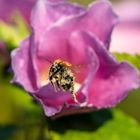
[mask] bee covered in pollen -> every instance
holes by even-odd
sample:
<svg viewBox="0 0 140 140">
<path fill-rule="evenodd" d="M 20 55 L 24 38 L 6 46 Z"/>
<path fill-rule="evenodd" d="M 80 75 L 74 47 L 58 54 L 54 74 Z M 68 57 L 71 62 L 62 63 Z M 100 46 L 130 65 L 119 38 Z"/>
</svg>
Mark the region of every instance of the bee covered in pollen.
<svg viewBox="0 0 140 140">
<path fill-rule="evenodd" d="M 74 86 L 75 78 L 74 73 L 73 73 L 71 68 L 72 66 L 71 64 L 65 61 L 63 61 L 59 59 L 58 59 L 54 61 L 51 66 L 49 72 L 49 80 L 53 87 L 54 87 L 55 91 L 59 91 L 60 90 L 65 91 L 69 91 L 72 95 L 73 99 L 77 104 L 78 102 L 76 98 L 76 93 L 74 93 Z"/>
</svg>

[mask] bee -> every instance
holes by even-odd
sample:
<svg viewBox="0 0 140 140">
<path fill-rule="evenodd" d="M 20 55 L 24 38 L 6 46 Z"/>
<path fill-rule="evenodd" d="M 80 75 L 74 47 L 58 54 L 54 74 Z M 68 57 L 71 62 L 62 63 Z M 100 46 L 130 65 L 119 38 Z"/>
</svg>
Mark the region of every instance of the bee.
<svg viewBox="0 0 140 140">
<path fill-rule="evenodd" d="M 49 80 L 55 90 L 56 91 L 57 91 L 61 90 L 65 92 L 68 91 L 72 94 L 72 97 L 75 102 L 78 103 L 77 99 L 76 98 L 76 93 L 74 91 L 75 78 L 74 73 L 73 73 L 71 68 L 72 66 L 71 64 L 65 61 L 63 61 L 59 59 L 58 59 L 54 61 L 51 66 L 49 72 Z"/>
</svg>

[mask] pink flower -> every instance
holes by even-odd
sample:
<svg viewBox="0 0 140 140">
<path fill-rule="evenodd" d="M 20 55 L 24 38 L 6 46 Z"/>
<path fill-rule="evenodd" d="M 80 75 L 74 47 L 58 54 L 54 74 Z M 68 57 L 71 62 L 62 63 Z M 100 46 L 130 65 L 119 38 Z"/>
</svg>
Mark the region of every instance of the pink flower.
<svg viewBox="0 0 140 140">
<path fill-rule="evenodd" d="M 110 3 L 104 0 L 99 1 L 91 4 L 87 9 L 79 5 L 69 3 L 62 0 L 54 1 L 56 0 L 39 0 L 33 10 L 31 19 L 32 33 L 30 36 L 21 43 L 21 47 L 13 51 L 12 56 L 12 66 L 14 73 L 13 82 L 20 85 L 42 104 L 46 115 L 48 116 L 52 116 L 59 113 L 66 114 L 70 112 L 73 113 L 76 108 L 76 112 L 82 112 L 82 108 L 85 111 L 90 111 L 94 108 L 98 109 L 110 107 L 115 105 L 126 97 L 128 91 L 139 86 L 138 71 L 129 64 L 125 62 L 120 63 L 108 52 L 112 30 L 117 22 L 117 17 L 113 11 Z M 61 90 L 56 92 L 52 85 L 48 82 L 49 76 L 48 72 L 52 64 L 49 61 L 53 62 L 58 59 L 68 62 L 74 67 L 79 66 L 77 72 L 74 71 L 76 96 L 78 103 L 73 100 L 69 91 L 65 92 Z"/>
<path fill-rule="evenodd" d="M 120 22 L 115 29 L 113 33 L 111 45 L 111 51 L 114 52 L 126 53 L 133 54 L 140 54 L 140 2 L 136 1 L 124 1 L 126 2 L 122 2 L 116 5 L 114 5 L 116 11 L 120 17 Z"/>
<path fill-rule="evenodd" d="M 21 15 L 28 21 L 29 21 L 30 13 L 33 6 L 36 0 L 0 0 L 0 19 L 7 21 L 9 21 L 9 20 L 13 13 L 17 11 L 20 12 Z"/>
</svg>

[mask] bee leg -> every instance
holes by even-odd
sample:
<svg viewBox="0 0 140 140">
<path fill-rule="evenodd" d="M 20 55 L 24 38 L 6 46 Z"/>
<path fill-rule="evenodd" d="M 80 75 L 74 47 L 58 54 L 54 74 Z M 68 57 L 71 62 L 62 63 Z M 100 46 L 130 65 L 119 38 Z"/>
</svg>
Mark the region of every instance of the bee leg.
<svg viewBox="0 0 140 140">
<path fill-rule="evenodd" d="M 50 79 L 51 84 L 53 87 L 56 93 L 58 90 L 58 89 L 55 83 L 57 82 L 55 82 L 51 80 Z"/>
<path fill-rule="evenodd" d="M 74 93 L 74 88 L 72 86 L 71 91 L 72 97 L 75 102 L 78 103 L 79 103 L 76 97 L 76 93 Z"/>
<path fill-rule="evenodd" d="M 57 91 L 60 91 L 61 89 L 58 79 L 57 81 L 56 79 Z"/>
<path fill-rule="evenodd" d="M 75 102 L 78 103 L 79 103 L 76 97 L 75 93 L 72 93 L 72 97 Z"/>
</svg>

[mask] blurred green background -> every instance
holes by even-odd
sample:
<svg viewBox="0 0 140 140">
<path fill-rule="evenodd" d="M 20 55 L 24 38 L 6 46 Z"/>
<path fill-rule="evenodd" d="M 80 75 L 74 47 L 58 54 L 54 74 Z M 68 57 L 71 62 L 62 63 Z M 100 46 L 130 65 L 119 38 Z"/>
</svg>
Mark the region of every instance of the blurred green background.
<svg viewBox="0 0 140 140">
<path fill-rule="evenodd" d="M 90 113 L 70 116 L 60 118 L 55 120 L 45 117 L 42 109 L 40 105 L 33 100 L 24 90 L 17 86 L 10 84 L 13 74 L 10 65 L 10 52 L 15 48 L 19 46 L 20 41 L 26 37 L 30 33 L 30 28 L 28 22 L 16 9 L 16 12 L 11 13 L 11 22 L 6 22 L 1 19 L 0 22 L 0 42 L 2 42 L 1 46 L 6 46 L 6 48 L 1 47 L 0 50 L 0 140 L 70 140 L 81 140 L 79 139 L 88 140 L 140 140 L 140 102 L 140 89 L 135 90 L 131 91 L 128 97 L 114 108 L 110 109 L 102 110 Z M 113 52 L 116 57 L 119 61 L 124 60 L 128 61 L 140 70 L 140 52 L 134 55 L 126 53 L 117 53 Z M 93 0 L 84 0 L 86 1 L 78 0 L 71 0 L 77 2 L 84 5 L 88 5 Z M 124 1 L 114 0 L 113 5 L 115 8 L 116 3 L 127 2 L 127 0 Z"/>
</svg>

